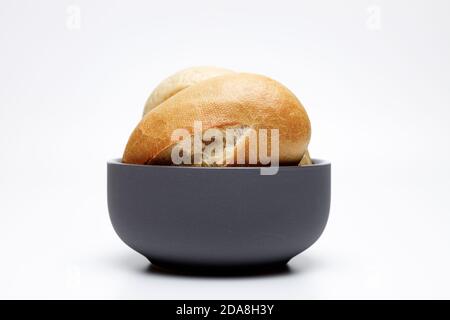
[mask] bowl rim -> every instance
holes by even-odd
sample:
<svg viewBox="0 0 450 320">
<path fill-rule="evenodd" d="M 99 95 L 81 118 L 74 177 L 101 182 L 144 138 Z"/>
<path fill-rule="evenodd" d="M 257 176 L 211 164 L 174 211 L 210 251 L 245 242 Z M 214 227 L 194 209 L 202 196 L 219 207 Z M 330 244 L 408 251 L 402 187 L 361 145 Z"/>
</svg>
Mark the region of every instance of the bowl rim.
<svg viewBox="0 0 450 320">
<path fill-rule="evenodd" d="M 253 166 L 231 167 L 212 167 L 190 166 L 161 165 L 130 164 L 122 162 L 122 158 L 115 158 L 107 161 L 107 164 L 110 165 L 128 167 L 158 168 L 170 169 L 179 170 L 259 170 L 264 167 Z M 301 166 L 297 165 L 286 165 L 288 166 L 280 165 L 278 170 L 291 169 L 307 169 L 324 167 L 331 166 L 331 162 L 327 160 L 316 158 L 312 158 L 313 164 Z"/>
</svg>

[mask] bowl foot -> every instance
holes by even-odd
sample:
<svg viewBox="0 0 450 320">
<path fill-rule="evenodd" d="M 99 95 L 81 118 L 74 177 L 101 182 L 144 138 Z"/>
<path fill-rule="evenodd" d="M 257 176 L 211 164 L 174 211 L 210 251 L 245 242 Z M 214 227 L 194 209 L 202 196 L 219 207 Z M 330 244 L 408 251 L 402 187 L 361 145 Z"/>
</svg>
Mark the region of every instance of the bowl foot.
<svg viewBox="0 0 450 320">
<path fill-rule="evenodd" d="M 205 264 L 201 263 L 197 264 L 170 261 L 151 258 L 148 258 L 151 264 L 151 269 L 158 272 L 180 274 L 216 275 L 255 275 L 262 274 L 281 273 L 289 270 L 287 264 L 290 259 L 286 259 L 282 260 L 265 263 L 239 264 L 232 264 L 228 265 L 224 264 Z"/>
</svg>

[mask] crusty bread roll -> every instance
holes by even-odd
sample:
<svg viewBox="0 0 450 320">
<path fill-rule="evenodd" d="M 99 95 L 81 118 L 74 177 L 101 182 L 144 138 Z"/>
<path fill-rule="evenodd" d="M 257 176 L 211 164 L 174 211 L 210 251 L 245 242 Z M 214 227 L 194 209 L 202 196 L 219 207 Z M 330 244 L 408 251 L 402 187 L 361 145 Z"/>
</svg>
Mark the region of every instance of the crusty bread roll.
<svg viewBox="0 0 450 320">
<path fill-rule="evenodd" d="M 144 115 L 157 106 L 172 96 L 184 89 L 207 79 L 214 77 L 233 73 L 233 71 L 227 69 L 215 67 L 202 66 L 198 67 L 193 67 L 182 70 L 172 75 L 164 80 L 156 87 L 147 100 L 144 109 Z"/>
<path fill-rule="evenodd" d="M 186 87 L 167 99 L 159 98 L 162 102 L 153 107 L 142 119 L 129 138 L 123 157 L 123 162 L 138 164 L 170 164 L 170 151 L 177 144 L 170 138 L 175 129 L 184 128 L 193 134 L 194 130 L 194 121 L 201 121 L 203 130 L 214 128 L 221 130 L 228 128 L 240 128 L 244 133 L 247 128 L 256 129 L 279 129 L 279 165 L 297 165 L 303 157 L 307 149 L 311 133 L 310 121 L 304 108 L 294 94 L 281 84 L 269 78 L 260 75 L 241 73 L 230 73 L 220 76 L 216 76 Z"/>
</svg>

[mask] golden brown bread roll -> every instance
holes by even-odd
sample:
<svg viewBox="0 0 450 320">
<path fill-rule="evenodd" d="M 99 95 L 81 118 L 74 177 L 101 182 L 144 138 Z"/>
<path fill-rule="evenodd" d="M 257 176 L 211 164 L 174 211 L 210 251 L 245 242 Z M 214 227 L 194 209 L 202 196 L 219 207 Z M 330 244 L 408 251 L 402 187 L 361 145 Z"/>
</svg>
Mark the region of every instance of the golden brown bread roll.
<svg viewBox="0 0 450 320">
<path fill-rule="evenodd" d="M 170 152 L 177 143 L 170 138 L 175 129 L 184 128 L 193 134 L 194 130 L 194 121 L 201 121 L 203 130 L 214 128 L 222 130 L 229 128 L 239 128 L 245 137 L 246 129 L 279 129 L 279 161 L 281 165 L 287 165 L 298 164 L 307 150 L 311 132 L 310 122 L 305 110 L 294 94 L 281 84 L 269 78 L 260 75 L 240 73 L 230 73 L 225 75 L 212 77 L 187 87 L 160 103 L 145 115 L 133 132 L 130 137 L 123 156 L 123 162 L 138 164 L 170 164 Z"/>
</svg>

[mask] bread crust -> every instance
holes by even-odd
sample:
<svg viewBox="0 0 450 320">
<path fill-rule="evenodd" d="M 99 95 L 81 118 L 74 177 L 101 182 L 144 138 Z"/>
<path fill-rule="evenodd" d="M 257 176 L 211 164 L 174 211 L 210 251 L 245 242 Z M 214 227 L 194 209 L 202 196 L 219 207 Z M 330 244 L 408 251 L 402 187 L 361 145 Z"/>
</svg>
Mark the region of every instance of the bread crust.
<svg viewBox="0 0 450 320">
<path fill-rule="evenodd" d="M 194 121 L 202 121 L 203 131 L 212 128 L 224 128 L 238 125 L 247 126 L 256 130 L 261 129 L 279 129 L 279 160 L 281 165 L 298 164 L 307 149 L 311 134 L 311 125 L 307 114 L 303 106 L 291 91 L 281 84 L 265 76 L 245 73 L 234 73 L 211 78 L 190 86 L 179 92 L 158 105 L 146 114 L 131 134 L 123 156 L 123 162 L 127 163 L 140 164 L 154 163 L 160 153 L 167 153 L 168 148 L 174 143 L 171 139 L 172 131 L 183 127 L 193 134 Z"/>
<path fill-rule="evenodd" d="M 220 76 L 233 73 L 233 71 L 227 69 L 208 66 L 201 66 L 197 67 L 193 67 L 182 70 L 170 76 L 161 82 L 153 91 L 147 100 L 144 109 L 143 115 L 144 115 L 169 98 L 188 87 L 213 77 Z"/>
</svg>

